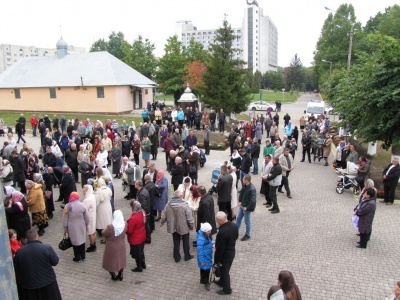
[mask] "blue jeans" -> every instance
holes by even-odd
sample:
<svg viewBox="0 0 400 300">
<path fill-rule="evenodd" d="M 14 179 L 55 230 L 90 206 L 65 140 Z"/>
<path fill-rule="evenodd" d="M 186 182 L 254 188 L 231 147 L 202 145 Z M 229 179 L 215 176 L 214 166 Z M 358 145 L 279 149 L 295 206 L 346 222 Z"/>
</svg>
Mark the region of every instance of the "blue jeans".
<svg viewBox="0 0 400 300">
<path fill-rule="evenodd" d="M 246 233 L 244 233 L 248 236 L 250 236 L 251 228 L 251 221 L 250 216 L 251 212 L 247 210 L 245 211 L 242 206 L 240 206 L 236 224 L 239 230 L 241 225 L 243 215 L 244 217 L 246 228 Z"/>
<path fill-rule="evenodd" d="M 253 158 L 253 171 L 254 175 L 258 174 L 258 158 Z"/>
<path fill-rule="evenodd" d="M 36 126 L 34 127 L 32 127 L 32 132 L 33 136 L 36 136 L 36 132 L 37 128 Z"/>
</svg>

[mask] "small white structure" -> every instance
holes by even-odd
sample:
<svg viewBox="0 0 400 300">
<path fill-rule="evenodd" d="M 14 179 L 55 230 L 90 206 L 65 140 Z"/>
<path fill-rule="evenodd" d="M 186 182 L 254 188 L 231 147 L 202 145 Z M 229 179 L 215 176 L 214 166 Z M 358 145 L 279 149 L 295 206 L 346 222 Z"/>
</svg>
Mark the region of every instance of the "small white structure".
<svg viewBox="0 0 400 300">
<path fill-rule="evenodd" d="M 371 156 L 375 156 L 377 153 L 377 146 L 376 142 L 369 142 L 368 145 L 367 154 Z"/>
<path fill-rule="evenodd" d="M 177 102 L 181 104 L 180 105 L 184 111 L 187 107 L 192 107 L 193 109 L 197 107 L 199 108 L 199 111 L 203 111 L 201 109 L 201 105 L 198 101 L 197 97 L 193 94 L 191 89 L 189 83 L 187 83 L 187 86 L 184 92 L 180 98 Z"/>
</svg>

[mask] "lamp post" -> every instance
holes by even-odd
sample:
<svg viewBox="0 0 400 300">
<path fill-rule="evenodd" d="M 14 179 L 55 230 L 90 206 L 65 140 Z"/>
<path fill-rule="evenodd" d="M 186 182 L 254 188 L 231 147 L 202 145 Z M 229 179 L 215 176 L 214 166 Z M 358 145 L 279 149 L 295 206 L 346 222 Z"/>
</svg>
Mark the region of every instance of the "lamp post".
<svg viewBox="0 0 400 300">
<path fill-rule="evenodd" d="M 283 98 L 282 102 L 284 102 L 284 94 L 285 88 L 282 88 L 282 92 Z"/>
<path fill-rule="evenodd" d="M 351 71 L 350 70 L 351 60 L 352 47 L 352 43 L 354 32 L 354 24 L 356 24 L 349 19 L 343 15 L 342 15 L 338 13 L 334 10 L 331 9 L 327 7 L 325 7 L 325 9 L 333 12 L 339 16 L 351 22 L 350 38 L 349 45 L 348 59 L 347 66 L 347 72 Z"/>
<path fill-rule="evenodd" d="M 332 62 L 331 61 L 323 60 L 321 61 L 324 62 L 330 63 L 330 74 L 331 76 L 332 68 Z"/>
</svg>

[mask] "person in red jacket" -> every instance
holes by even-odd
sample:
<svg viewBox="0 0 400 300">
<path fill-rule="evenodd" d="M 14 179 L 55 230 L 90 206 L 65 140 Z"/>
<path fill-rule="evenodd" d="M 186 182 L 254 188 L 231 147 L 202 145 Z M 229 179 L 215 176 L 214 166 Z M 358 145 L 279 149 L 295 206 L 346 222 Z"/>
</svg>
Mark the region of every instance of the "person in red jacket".
<svg viewBox="0 0 400 300">
<path fill-rule="evenodd" d="M 33 137 L 36 137 L 36 132 L 38 124 L 38 120 L 35 115 L 34 113 L 30 119 L 30 122 L 31 124 Z"/>
<path fill-rule="evenodd" d="M 144 252 L 144 246 L 146 238 L 145 221 L 146 216 L 141 206 L 140 202 L 136 201 L 131 201 L 132 213 L 131 217 L 127 221 L 127 230 L 126 232 L 128 241 L 130 245 L 130 253 L 133 259 L 135 259 L 137 267 L 130 270 L 133 272 L 142 272 L 146 267 Z"/>
</svg>

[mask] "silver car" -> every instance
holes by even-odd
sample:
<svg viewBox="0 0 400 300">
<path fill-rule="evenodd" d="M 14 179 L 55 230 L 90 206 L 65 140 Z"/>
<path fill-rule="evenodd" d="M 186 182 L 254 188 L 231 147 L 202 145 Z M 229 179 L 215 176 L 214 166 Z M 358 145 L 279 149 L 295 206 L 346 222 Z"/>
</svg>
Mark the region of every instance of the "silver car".
<svg viewBox="0 0 400 300">
<path fill-rule="evenodd" d="M 261 100 L 253 102 L 248 105 L 248 110 L 254 110 L 252 111 L 261 110 L 266 111 L 267 109 L 267 108 L 271 107 L 272 109 L 272 111 L 276 111 L 276 106 L 275 104 L 271 104 L 265 101 L 262 101 Z"/>
</svg>

